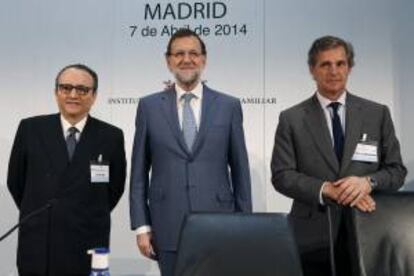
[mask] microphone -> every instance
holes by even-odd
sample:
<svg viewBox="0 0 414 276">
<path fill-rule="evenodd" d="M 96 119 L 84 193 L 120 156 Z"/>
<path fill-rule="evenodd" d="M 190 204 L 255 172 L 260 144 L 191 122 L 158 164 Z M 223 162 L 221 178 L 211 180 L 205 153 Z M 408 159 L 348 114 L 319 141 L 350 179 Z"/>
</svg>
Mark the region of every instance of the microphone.
<svg viewBox="0 0 414 276">
<path fill-rule="evenodd" d="M 31 212 L 24 217 L 15 225 L 11 228 L 4 234 L 0 237 L 0 242 L 4 240 L 6 238 L 18 228 L 22 225 L 27 221 L 36 216 L 53 207 L 54 203 L 55 205 L 57 201 L 57 199 L 51 199 L 43 206 Z"/>
</svg>

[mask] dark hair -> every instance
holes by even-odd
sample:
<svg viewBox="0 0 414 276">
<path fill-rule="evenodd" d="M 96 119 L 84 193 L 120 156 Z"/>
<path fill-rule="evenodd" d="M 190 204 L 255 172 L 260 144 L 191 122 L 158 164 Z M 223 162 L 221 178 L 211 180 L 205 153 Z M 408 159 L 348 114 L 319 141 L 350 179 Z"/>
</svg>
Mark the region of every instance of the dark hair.
<svg viewBox="0 0 414 276">
<path fill-rule="evenodd" d="M 340 47 L 343 47 L 345 51 L 347 57 L 347 61 L 350 68 L 351 68 L 355 65 L 354 60 L 354 52 L 352 44 L 338 37 L 332 36 L 324 36 L 315 40 L 309 50 L 308 55 L 308 65 L 311 67 L 315 66 L 316 62 L 317 56 L 320 52 Z"/>
<path fill-rule="evenodd" d="M 66 70 L 71 69 L 75 69 L 82 70 L 86 72 L 92 77 L 93 81 L 93 85 L 92 89 L 93 93 L 96 93 L 98 86 L 98 77 L 96 72 L 89 67 L 83 64 L 70 64 L 72 65 L 68 65 L 61 69 L 58 73 L 55 80 L 55 91 L 59 90 L 58 89 L 60 75 L 61 76 Z"/>
<path fill-rule="evenodd" d="M 193 31 L 187 28 L 180 28 L 172 35 L 168 43 L 167 48 L 166 54 L 167 56 L 171 55 L 171 48 L 172 44 L 175 40 L 179 38 L 190 37 L 196 37 L 199 42 L 201 46 L 201 51 L 203 55 L 206 55 L 207 53 L 205 44 L 201 38 Z"/>
</svg>

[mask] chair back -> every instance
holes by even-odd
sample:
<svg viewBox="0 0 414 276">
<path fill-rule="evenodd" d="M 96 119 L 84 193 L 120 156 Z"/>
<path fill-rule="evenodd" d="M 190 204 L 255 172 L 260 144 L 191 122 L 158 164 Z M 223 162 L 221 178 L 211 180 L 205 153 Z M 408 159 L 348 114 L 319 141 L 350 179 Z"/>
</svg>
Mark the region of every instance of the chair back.
<svg viewBox="0 0 414 276">
<path fill-rule="evenodd" d="M 297 250 L 287 218 L 285 214 L 272 214 L 216 213 L 201 213 L 188 215 L 184 224 L 181 233 L 175 272 L 175 276 L 250 276 L 254 275 L 267 276 L 298 276 L 302 275 L 299 256 Z"/>
<path fill-rule="evenodd" d="M 372 213 L 364 213 L 357 210 L 352 210 L 352 226 L 351 233 L 354 237 L 353 239 L 356 253 L 353 261 L 354 271 L 358 271 L 360 276 L 403 276 L 414 275 L 414 192 L 394 192 L 392 193 L 381 193 L 373 195 L 376 205 L 376 210 Z"/>
</svg>

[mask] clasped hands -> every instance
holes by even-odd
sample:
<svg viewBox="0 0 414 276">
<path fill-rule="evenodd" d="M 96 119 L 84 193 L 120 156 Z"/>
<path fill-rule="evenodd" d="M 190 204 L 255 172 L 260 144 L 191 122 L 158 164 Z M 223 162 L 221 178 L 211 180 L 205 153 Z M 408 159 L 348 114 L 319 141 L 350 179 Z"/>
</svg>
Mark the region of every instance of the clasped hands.
<svg viewBox="0 0 414 276">
<path fill-rule="evenodd" d="M 322 192 L 323 196 L 330 199 L 338 204 L 346 206 L 354 207 L 364 212 L 373 212 L 375 209 L 375 203 L 374 199 L 370 195 L 372 190 L 369 179 L 368 177 L 349 176 L 338 180 L 333 182 L 329 181 L 325 182 Z"/>
</svg>

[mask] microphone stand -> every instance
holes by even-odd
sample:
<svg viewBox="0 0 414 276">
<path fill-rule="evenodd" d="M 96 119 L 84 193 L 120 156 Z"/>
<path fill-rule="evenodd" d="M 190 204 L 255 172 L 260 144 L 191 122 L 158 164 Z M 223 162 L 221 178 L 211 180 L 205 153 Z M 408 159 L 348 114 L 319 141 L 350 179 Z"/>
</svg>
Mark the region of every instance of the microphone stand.
<svg viewBox="0 0 414 276">
<path fill-rule="evenodd" d="M 334 241 L 333 229 L 332 212 L 331 207 L 328 203 L 327 208 L 328 221 L 329 233 L 329 244 L 330 254 L 331 274 L 332 276 L 336 276 L 336 267 L 335 260 Z"/>
<path fill-rule="evenodd" d="M 51 209 L 56 200 L 52 198 L 48 203 L 41 207 L 31 212 L 21 219 L 20 220 L 20 221 L 4 234 L 0 237 L 0 242 L 4 240 L 6 238 L 18 228 L 29 220 L 33 218 L 46 211 L 47 211 L 48 215 L 47 235 L 46 246 L 46 251 L 47 249 L 46 256 L 46 274 L 47 276 L 51 276 L 50 265 L 50 257 L 51 251 L 50 247 L 51 247 L 50 241 L 51 229 Z"/>
<path fill-rule="evenodd" d="M 24 217 L 16 224 L 11 228 L 4 234 L 0 237 L 0 242 L 4 240 L 6 238 L 18 228 L 22 225 L 27 221 L 36 216 L 42 213 L 46 210 L 50 209 L 52 206 L 53 205 L 51 201 L 45 205 L 31 212 Z"/>
</svg>

